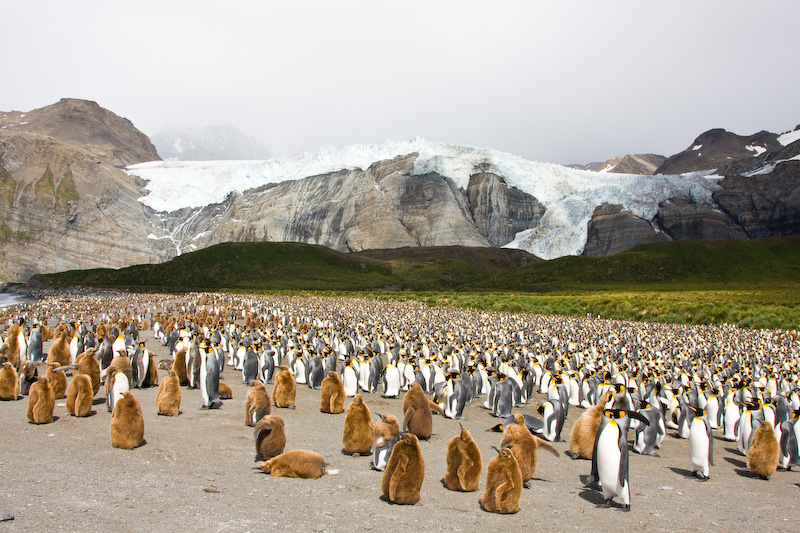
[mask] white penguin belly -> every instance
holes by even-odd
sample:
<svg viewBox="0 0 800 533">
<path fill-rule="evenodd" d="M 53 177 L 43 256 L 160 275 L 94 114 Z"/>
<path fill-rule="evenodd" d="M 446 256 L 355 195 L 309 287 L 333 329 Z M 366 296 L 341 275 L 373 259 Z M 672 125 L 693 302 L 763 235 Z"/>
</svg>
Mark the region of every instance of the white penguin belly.
<svg viewBox="0 0 800 533">
<path fill-rule="evenodd" d="M 708 462 L 708 449 L 710 444 L 706 430 L 705 424 L 703 420 L 695 417 L 691 423 L 689 439 L 690 458 L 693 471 L 700 471 L 707 478 L 710 472 L 710 466 Z"/>
<path fill-rule="evenodd" d="M 597 445 L 597 452 L 598 456 L 597 461 L 598 475 L 602 488 L 604 496 L 607 499 L 617 496 L 622 496 L 624 487 L 619 481 L 619 473 L 621 457 L 621 452 L 619 448 L 619 429 L 616 423 L 609 423 L 603 430 L 600 435 Z"/>
</svg>

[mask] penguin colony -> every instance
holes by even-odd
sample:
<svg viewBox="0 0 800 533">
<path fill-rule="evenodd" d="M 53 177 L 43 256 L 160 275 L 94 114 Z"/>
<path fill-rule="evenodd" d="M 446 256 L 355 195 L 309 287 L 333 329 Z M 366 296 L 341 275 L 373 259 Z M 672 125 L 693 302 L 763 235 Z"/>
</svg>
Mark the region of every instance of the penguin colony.
<svg viewBox="0 0 800 533">
<path fill-rule="evenodd" d="M 420 308 L 417 304 L 378 304 L 361 312 L 343 300 L 239 297 L 196 293 L 180 304 L 166 298 L 130 305 L 131 294 L 102 299 L 70 294 L 70 307 L 59 303 L 60 294 L 41 294 L 40 302 L 2 310 L 0 400 L 28 400 L 27 419 L 33 424 L 53 424 L 56 399 L 66 397 L 66 413 L 76 417 L 88 417 L 102 382 L 110 414 L 111 446 L 129 450 L 146 444 L 142 410 L 177 417 L 182 409 L 220 409 L 231 388 L 218 380 L 240 378 L 249 386 L 243 424 L 253 427 L 258 469 L 273 476 L 318 478 L 327 472 L 324 457 L 304 448 L 285 450 L 287 442 L 302 444 L 302 437 L 270 408 L 294 408 L 297 385 L 320 391 L 320 411 L 344 416 L 330 420 L 342 426 L 343 453 L 371 456 L 369 467 L 380 471 L 383 499 L 396 504 L 414 504 L 424 498 L 425 459 L 447 462 L 443 484 L 452 491 L 478 492 L 484 463 L 479 448 L 465 427 L 446 435 L 434 418 L 469 419 L 471 409 L 486 409 L 503 421 L 495 427 L 503 433 L 489 459 L 480 507 L 504 515 L 524 509 L 522 488 L 536 481 L 538 449 L 557 455 L 565 418 L 576 416 L 566 452 L 574 459 L 587 459 L 585 485 L 602 494 L 603 506 L 631 506 L 629 451 L 655 457 L 666 438 L 688 440 L 689 453 L 683 466 L 701 481 L 713 477 L 714 457 L 715 436 L 733 442 L 753 475 L 766 479 L 800 464 L 800 382 L 798 375 L 800 340 L 796 332 L 750 332 L 731 327 L 692 327 L 603 321 L 590 327 L 582 319 L 461 311 L 456 323 L 450 310 Z M 147 328 L 171 357 L 158 365 L 137 332 Z M 425 457 L 425 440 L 436 434 L 449 439 L 446 457 Z M 396 413 L 372 414 L 360 392 L 383 397 Z M 158 385 L 157 405 L 140 405 L 135 390 Z M 181 404 L 181 387 L 200 390 L 198 405 Z M 551 473 L 559 465 L 550 458 L 545 468 Z M 424 326 L 413 318 L 425 314 Z"/>
</svg>

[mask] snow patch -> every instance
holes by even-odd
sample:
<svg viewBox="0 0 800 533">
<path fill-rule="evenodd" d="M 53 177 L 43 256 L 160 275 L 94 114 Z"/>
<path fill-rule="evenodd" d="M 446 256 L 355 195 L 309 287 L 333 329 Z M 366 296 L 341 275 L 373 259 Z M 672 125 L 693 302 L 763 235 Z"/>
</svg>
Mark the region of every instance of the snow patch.
<svg viewBox="0 0 800 533">
<path fill-rule="evenodd" d="M 754 145 L 748 145 L 744 147 L 748 150 L 755 152 L 754 157 L 757 157 L 765 152 L 766 152 L 766 148 L 762 146 Z"/>
<path fill-rule="evenodd" d="M 702 148 L 702 144 L 699 144 L 692 147 L 691 150 L 696 151 Z"/>
<path fill-rule="evenodd" d="M 240 192 L 267 184 L 299 179 L 345 169 L 365 169 L 375 162 L 417 152 L 412 174 L 422 175 L 434 172 L 450 179 L 462 190 L 467 190 L 470 176 L 479 172 L 490 172 L 502 176 L 508 184 L 535 197 L 546 209 L 539 227 L 519 233 L 506 247 L 524 249 L 545 259 L 581 253 L 587 239 L 587 225 L 595 208 L 605 203 L 619 204 L 628 211 L 649 221 L 654 217 L 661 202 L 672 197 L 687 198 L 698 204 L 713 205 L 711 195 L 718 187 L 716 177 L 706 172 L 678 175 L 638 175 L 602 173 L 569 168 L 554 164 L 529 161 L 517 156 L 490 149 L 429 142 L 417 137 L 405 142 L 350 146 L 341 150 L 321 150 L 315 154 L 305 153 L 292 158 L 261 161 L 210 161 L 206 162 L 168 161 L 149 162 L 130 166 L 126 171 L 147 181 L 148 195 L 140 198 L 140 202 L 158 211 L 173 211 L 187 207 L 196 208 L 223 201 L 233 190 Z M 179 227 L 172 235 L 179 235 Z"/>
<path fill-rule="evenodd" d="M 800 139 L 800 128 L 796 129 L 796 130 L 780 135 L 777 139 L 781 145 L 786 146 Z"/>
</svg>

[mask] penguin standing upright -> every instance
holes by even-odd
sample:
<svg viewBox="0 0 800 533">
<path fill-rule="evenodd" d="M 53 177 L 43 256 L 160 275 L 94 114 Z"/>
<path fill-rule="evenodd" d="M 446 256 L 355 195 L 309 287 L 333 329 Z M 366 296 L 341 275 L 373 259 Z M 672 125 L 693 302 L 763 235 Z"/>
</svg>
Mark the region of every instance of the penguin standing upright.
<svg viewBox="0 0 800 533">
<path fill-rule="evenodd" d="M 666 427 L 663 414 L 660 408 L 640 399 L 641 407 L 639 413 L 650 421 L 649 425 L 638 424 L 636 428 L 635 433 L 633 449 L 640 454 L 656 456 L 655 448 L 660 448 L 662 442 L 666 434 Z"/>
<path fill-rule="evenodd" d="M 490 460 L 487 469 L 487 478 L 485 491 L 481 499 L 481 504 L 486 511 L 503 514 L 510 514 L 518 512 L 523 484 L 521 471 L 513 452 L 507 448 L 494 448 L 499 454 Z"/>
<path fill-rule="evenodd" d="M 69 414 L 78 417 L 86 417 L 90 415 L 94 396 L 91 379 L 87 374 L 75 374 L 71 381 L 67 392 L 66 409 Z"/>
<path fill-rule="evenodd" d="M 0 400 L 17 400 L 19 396 L 20 384 L 16 370 L 10 361 L 5 361 L 2 365 L 2 369 L 0 369 Z"/>
<path fill-rule="evenodd" d="M 564 421 L 564 412 L 561 404 L 558 400 L 548 401 L 541 402 L 537 407 L 537 411 L 543 416 L 543 437 L 549 441 L 554 442 L 559 442 L 563 441 L 560 434 Z"/>
<path fill-rule="evenodd" d="M 248 385 L 258 378 L 259 370 L 258 357 L 254 349 L 251 347 L 246 350 L 243 361 L 242 368 L 242 377 L 244 385 Z"/>
<path fill-rule="evenodd" d="M 42 362 L 44 361 L 45 357 L 43 350 L 42 328 L 40 324 L 35 324 L 32 328 L 29 334 L 27 352 L 27 359 L 35 363 Z"/>
<path fill-rule="evenodd" d="M 181 393 L 180 386 L 180 381 L 175 371 L 170 367 L 169 374 L 162 379 L 157 392 L 156 401 L 157 414 L 165 416 L 177 416 L 180 412 Z"/>
<path fill-rule="evenodd" d="M 713 440 L 710 421 L 708 419 L 708 414 L 706 410 L 692 407 L 693 415 L 690 425 L 689 444 L 692 473 L 701 479 L 706 480 L 710 478 L 710 468 L 713 464 Z"/>
<path fill-rule="evenodd" d="M 403 426 L 405 430 L 412 433 L 423 440 L 429 439 L 432 432 L 432 410 L 436 411 L 440 414 L 444 414 L 441 407 L 428 399 L 418 382 L 414 382 L 411 387 L 404 395 L 403 404 L 404 419 Z"/>
<path fill-rule="evenodd" d="M 322 380 L 320 390 L 320 410 L 325 413 L 336 414 L 343 412 L 343 408 L 345 397 L 344 388 L 338 374 L 334 371 L 330 371 L 327 376 Z"/>
<path fill-rule="evenodd" d="M 265 461 L 269 460 L 283 453 L 286 441 L 284 425 L 284 421 L 282 417 L 275 415 L 269 415 L 260 419 L 255 425 L 254 434 L 256 453 L 256 460 Z"/>
<path fill-rule="evenodd" d="M 348 406 L 345 419 L 342 436 L 344 450 L 353 455 L 361 455 L 368 454 L 372 448 L 374 426 L 368 406 L 363 402 L 363 398 L 361 394 L 357 394 L 352 403 Z"/>
<path fill-rule="evenodd" d="M 387 464 L 393 448 L 401 437 L 399 433 L 399 423 L 396 417 L 390 413 L 379 414 L 381 420 L 374 424 L 373 433 L 373 444 L 372 449 L 373 453 L 373 457 L 370 467 L 375 470 L 383 471 Z"/>
<path fill-rule="evenodd" d="M 588 408 L 578 419 L 575 423 L 570 434 L 570 450 L 573 459 L 582 458 L 591 460 L 593 456 L 596 437 L 603 415 L 603 411 L 607 402 L 611 400 L 612 396 L 610 393 L 606 393 L 601 399 L 599 403 Z"/>
<path fill-rule="evenodd" d="M 144 421 L 139 402 L 131 391 L 125 391 L 120 399 L 115 402 L 111 417 L 111 427 L 110 425 L 112 447 L 126 449 L 132 449 L 142 445 L 144 442 Z"/>
<path fill-rule="evenodd" d="M 612 498 L 617 497 L 622 498 L 625 509 L 629 511 L 631 501 L 630 494 L 627 432 L 632 417 L 645 424 L 649 424 L 648 420 L 637 412 L 628 412 L 622 409 L 607 409 L 603 412 L 603 416 L 596 438 L 592 462 L 592 472 L 589 481 L 601 483 L 606 507 L 611 505 Z"/>
<path fill-rule="evenodd" d="M 201 395 L 203 402 L 202 409 L 218 409 L 222 406 L 222 402 L 219 396 L 220 368 L 217 360 L 215 351 L 207 351 L 203 346 L 200 356 L 200 383 Z"/>
<path fill-rule="evenodd" d="M 402 439 L 395 445 L 383 474 L 381 485 L 383 496 L 389 501 L 396 504 L 413 505 L 419 501 L 421 487 L 424 480 L 425 464 L 417 437 L 412 433 L 405 433 Z"/>
<path fill-rule="evenodd" d="M 255 426 L 260 419 L 270 414 L 272 403 L 268 392 L 264 384 L 259 380 L 254 380 L 250 385 L 247 393 L 244 412 L 244 424 L 250 426 Z"/>
<path fill-rule="evenodd" d="M 276 407 L 283 408 L 295 408 L 296 383 L 291 371 L 284 365 L 278 367 L 278 371 L 274 378 L 274 382 L 272 399 Z"/>
<path fill-rule="evenodd" d="M 747 453 L 747 466 L 753 473 L 767 479 L 776 471 L 780 457 L 780 449 L 771 424 L 765 421 L 760 424 L 753 432 L 752 440 Z"/>
<path fill-rule="evenodd" d="M 345 361 L 341 374 L 342 372 L 341 380 L 347 397 L 351 397 L 355 396 L 358 390 L 358 376 L 351 360 L 349 359 Z"/>
<path fill-rule="evenodd" d="M 396 398 L 399 394 L 401 383 L 401 375 L 396 365 L 391 363 L 386 366 L 382 377 L 383 387 L 383 397 L 390 398 Z"/>
<path fill-rule="evenodd" d="M 30 422 L 37 424 L 45 424 L 53 422 L 53 412 L 55 404 L 55 398 L 48 379 L 39 379 L 30 385 L 28 393 L 28 407 L 26 415 Z"/>
<path fill-rule="evenodd" d="M 514 416 L 514 422 L 505 428 L 501 442 L 501 448 L 510 448 L 513 452 L 522 473 L 522 480 L 524 484 L 531 479 L 534 475 L 537 463 L 537 449 L 542 448 L 550 452 L 558 458 L 559 452 L 551 445 L 547 442 L 533 435 L 529 430 L 522 414 L 516 413 Z"/>
<path fill-rule="evenodd" d="M 482 467 L 482 459 L 480 450 L 467 429 L 461 426 L 460 434 L 452 438 L 448 445 L 446 456 L 447 468 L 444 480 L 446 487 L 453 491 L 472 492 L 477 491 Z"/>
</svg>

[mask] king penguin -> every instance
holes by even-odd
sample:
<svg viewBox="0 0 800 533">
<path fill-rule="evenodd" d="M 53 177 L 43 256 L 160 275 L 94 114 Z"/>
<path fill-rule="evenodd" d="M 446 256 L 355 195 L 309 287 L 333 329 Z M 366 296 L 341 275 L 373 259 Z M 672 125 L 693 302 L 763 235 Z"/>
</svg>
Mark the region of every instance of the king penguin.
<svg viewBox="0 0 800 533">
<path fill-rule="evenodd" d="M 591 481 L 597 481 L 601 484 L 605 502 L 604 506 L 609 507 L 614 497 L 620 497 L 626 510 L 630 509 L 631 500 L 630 496 L 627 434 L 631 418 L 635 418 L 645 424 L 649 424 L 648 420 L 637 412 L 627 412 L 621 409 L 606 409 L 603 413 L 603 417 L 597 434 L 593 456 Z"/>
</svg>

